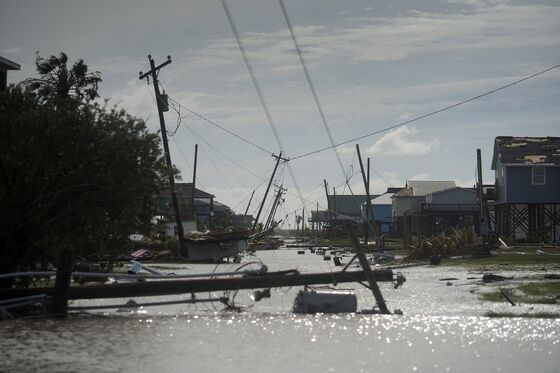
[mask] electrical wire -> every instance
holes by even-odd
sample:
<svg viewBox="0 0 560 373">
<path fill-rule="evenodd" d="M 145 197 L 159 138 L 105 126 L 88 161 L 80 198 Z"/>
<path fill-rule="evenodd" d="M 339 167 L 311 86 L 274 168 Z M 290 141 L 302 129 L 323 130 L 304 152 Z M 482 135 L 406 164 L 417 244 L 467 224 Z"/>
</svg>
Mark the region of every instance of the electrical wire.
<svg viewBox="0 0 560 373">
<path fill-rule="evenodd" d="M 556 65 L 551 67 L 510 83 L 491 90 L 478 95 L 456 103 L 408 120 L 396 124 L 358 137 L 347 140 L 343 142 L 302 154 L 297 156 L 291 157 L 291 160 L 294 160 L 315 154 L 353 142 L 381 133 L 388 131 L 392 129 L 412 123 L 420 120 L 440 113 L 460 106 L 508 88 L 546 73 L 560 67 L 560 65 Z"/>
<path fill-rule="evenodd" d="M 286 155 L 285 149 L 283 145 L 265 100 L 259 84 L 257 80 L 243 44 L 239 33 L 232 16 L 229 8 L 225 0 L 221 0 L 222 5 L 231 28 L 236 40 L 246 66 L 264 111 L 271 129 L 282 154 Z M 301 190 L 292 169 L 288 163 L 287 167 L 301 202 L 303 203 L 303 197 L 301 194 Z"/>
<path fill-rule="evenodd" d="M 318 111 L 320 115 L 323 126 L 328 135 L 331 147 L 334 151 L 340 168 L 344 175 L 344 168 L 341 161 L 340 156 L 337 151 L 334 140 L 325 116 L 317 94 L 315 88 L 308 70 L 295 34 L 285 6 L 283 0 L 279 0 L 280 5 L 286 22 L 303 70 L 308 84 L 315 102 Z"/>
<path fill-rule="evenodd" d="M 272 156 L 274 153 L 255 143 L 233 132 L 202 115 L 186 107 L 177 101 L 168 96 L 168 99 L 185 110 L 194 115 L 198 117 L 208 123 L 224 131 L 242 141 Z"/>
</svg>

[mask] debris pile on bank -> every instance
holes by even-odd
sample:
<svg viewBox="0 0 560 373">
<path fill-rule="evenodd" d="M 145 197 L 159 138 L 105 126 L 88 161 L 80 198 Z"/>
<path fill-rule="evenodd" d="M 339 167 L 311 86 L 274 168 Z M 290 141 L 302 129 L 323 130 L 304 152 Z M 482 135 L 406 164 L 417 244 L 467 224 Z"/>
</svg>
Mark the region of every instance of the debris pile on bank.
<svg viewBox="0 0 560 373">
<path fill-rule="evenodd" d="M 437 257 L 443 258 L 460 255 L 466 255 L 476 253 L 479 243 L 473 226 L 468 228 L 460 229 L 453 228 L 446 234 L 442 234 L 432 238 L 420 238 L 415 246 L 409 245 L 410 252 L 406 259 L 415 260 Z"/>
</svg>

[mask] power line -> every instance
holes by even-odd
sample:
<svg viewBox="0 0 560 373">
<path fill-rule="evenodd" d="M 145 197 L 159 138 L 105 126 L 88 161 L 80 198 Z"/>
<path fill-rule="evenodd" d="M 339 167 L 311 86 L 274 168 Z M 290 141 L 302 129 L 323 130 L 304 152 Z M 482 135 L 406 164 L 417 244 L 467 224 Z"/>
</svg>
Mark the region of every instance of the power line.
<svg viewBox="0 0 560 373">
<path fill-rule="evenodd" d="M 232 30 L 243 58 L 256 91 L 270 126 L 281 152 L 286 155 L 284 147 L 281 141 L 275 125 L 273 121 L 269 110 L 255 75 L 251 64 L 249 60 L 244 46 L 228 6 L 225 0 L 221 0 L 221 2 Z M 301 201 L 303 204 L 303 196 L 301 195 L 301 191 L 290 164 L 288 162 L 287 167 L 295 187 L 299 195 Z"/>
<path fill-rule="evenodd" d="M 334 148 L 381 133 L 414 122 L 457 107 L 484 97 L 518 84 L 546 73 L 552 70 L 560 67 L 560 65 L 556 65 L 526 77 L 489 91 L 470 98 L 465 100 L 428 113 L 403 122 L 378 130 L 352 139 L 327 147 L 326 147 L 290 158 L 293 160 L 315 154 L 329 149 Z"/>
<path fill-rule="evenodd" d="M 225 0 L 221 0 L 221 2 L 233 33 L 235 37 L 240 51 L 251 78 L 257 94 L 275 138 L 279 146 L 281 151 L 285 154 L 284 148 L 281 141 L 275 125 L 270 114 L 269 110 L 255 75 L 251 64 L 246 53 L 246 51 L 237 28 L 234 21 L 228 6 Z"/>
<path fill-rule="evenodd" d="M 284 4 L 283 0 L 279 0 L 280 5 L 286 22 L 293 42 L 296 50 L 303 70 L 308 84 L 315 102 L 317 108 L 320 115 L 323 126 L 328 136 L 331 143 L 331 147 L 334 151 L 339 165 L 342 172 L 344 175 L 344 168 L 341 160 L 336 148 L 333 137 L 328 124 L 313 83 L 305 62 L 291 23 Z"/>
<path fill-rule="evenodd" d="M 170 97 L 167 98 L 180 107 L 210 124 L 226 132 L 244 142 L 249 144 L 258 149 L 272 156 L 274 153 L 255 143 L 247 139 L 242 137 L 211 120 L 204 116 L 186 107 Z"/>
</svg>

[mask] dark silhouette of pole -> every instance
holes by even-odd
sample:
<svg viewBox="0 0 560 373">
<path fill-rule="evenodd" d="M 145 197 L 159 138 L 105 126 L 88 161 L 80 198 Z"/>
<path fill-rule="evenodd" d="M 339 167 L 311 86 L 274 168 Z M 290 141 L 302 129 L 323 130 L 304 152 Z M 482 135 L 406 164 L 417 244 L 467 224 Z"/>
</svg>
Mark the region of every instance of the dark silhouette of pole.
<svg viewBox="0 0 560 373">
<path fill-rule="evenodd" d="M 490 213 L 485 203 L 484 198 L 483 186 L 482 175 L 481 149 L 477 149 L 477 164 L 478 182 L 478 186 L 477 190 L 478 194 L 480 210 L 480 216 L 479 220 L 481 223 L 486 220 L 487 233 L 491 231 Z M 480 230 L 482 230 L 482 224 L 480 224 Z"/>
<path fill-rule="evenodd" d="M 157 76 L 160 69 L 171 63 L 171 57 L 167 55 L 167 61 L 156 67 L 153 59 L 148 54 L 148 58 L 150 63 L 150 71 L 144 73 L 140 72 L 139 80 L 147 78 L 149 83 L 149 77 L 152 77 L 156 100 L 163 144 L 165 156 L 166 164 L 170 170 L 173 166 L 170 154 L 162 105 L 163 103 L 161 98 Z M 185 243 L 183 227 L 181 221 L 180 210 L 177 199 L 175 185 L 174 177 L 171 173 L 168 178 L 171 196 L 176 218 L 177 229 L 177 233 L 179 237 L 179 254 L 188 257 L 188 252 Z"/>
<path fill-rule="evenodd" d="M 63 318 L 67 316 L 68 308 L 68 302 L 70 290 L 72 268 L 73 264 L 74 253 L 72 249 L 65 247 L 58 252 L 58 261 L 52 305 L 52 312 L 54 317 Z"/>
<path fill-rule="evenodd" d="M 193 171 L 192 192 L 192 203 L 191 210 L 193 218 L 195 222 L 195 226 L 198 231 L 198 223 L 196 214 L 195 197 L 196 190 L 195 186 L 196 184 L 197 164 L 198 144 L 195 144 L 195 149 L 194 162 Z"/>
<path fill-rule="evenodd" d="M 247 227 L 245 225 L 245 222 L 248 212 L 250 206 L 255 192 L 255 190 L 253 190 L 253 191 L 250 198 L 244 214 L 243 217 L 243 227 Z"/>
<path fill-rule="evenodd" d="M 324 183 L 325 193 L 327 201 L 327 210 L 328 212 L 329 226 L 332 231 L 332 216 L 330 203 L 329 198 L 328 189 L 328 185 L 326 181 L 326 179 L 324 179 Z"/>
<path fill-rule="evenodd" d="M 347 229 L 361 266 L 363 270 L 372 292 L 375 298 L 381 314 L 390 314 L 378 285 L 376 281 L 376 277 L 374 273 L 371 269 L 370 265 L 364 253 L 361 248 L 353 228 L 349 225 Z"/>
<path fill-rule="evenodd" d="M 369 191 L 369 176 L 366 177 L 366 173 L 365 173 L 362 160 L 359 145 L 360 144 L 356 144 L 356 148 L 359 160 L 361 172 L 366 192 L 366 212 L 365 233 L 365 244 L 369 243 L 368 242 L 368 233 L 370 224 L 369 217 L 371 206 L 371 201 Z M 373 232 L 373 233 L 375 237 L 375 232 Z M 368 171 L 369 174 L 369 168 Z"/>
</svg>

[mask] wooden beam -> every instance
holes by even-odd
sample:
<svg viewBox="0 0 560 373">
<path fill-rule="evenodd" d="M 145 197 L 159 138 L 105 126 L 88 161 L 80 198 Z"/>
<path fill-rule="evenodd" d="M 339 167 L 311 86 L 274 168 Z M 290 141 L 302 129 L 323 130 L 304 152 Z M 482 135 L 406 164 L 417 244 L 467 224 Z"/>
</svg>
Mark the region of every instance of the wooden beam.
<svg viewBox="0 0 560 373">
<path fill-rule="evenodd" d="M 176 294 L 189 294 L 203 292 L 281 287 L 301 286 L 305 285 L 353 282 L 361 282 L 367 279 L 366 274 L 362 271 L 351 271 L 349 272 L 334 272 L 301 274 L 297 273 L 275 272 L 257 276 L 250 276 L 226 279 L 222 278 L 186 280 L 169 280 L 129 283 L 120 283 L 107 285 L 75 286 L 70 288 L 69 299 L 129 298 L 134 297 L 171 295 Z M 10 289 L 0 289 L 0 300 L 41 294 L 52 295 L 55 288 L 49 287 L 47 288 Z M 389 269 L 373 271 L 373 275 L 376 281 L 382 281 L 389 282 L 393 281 L 393 271 Z"/>
</svg>

